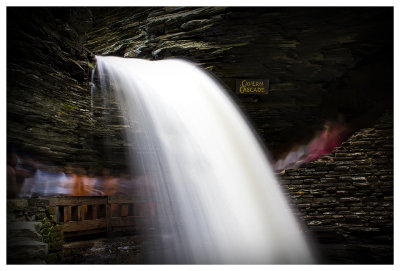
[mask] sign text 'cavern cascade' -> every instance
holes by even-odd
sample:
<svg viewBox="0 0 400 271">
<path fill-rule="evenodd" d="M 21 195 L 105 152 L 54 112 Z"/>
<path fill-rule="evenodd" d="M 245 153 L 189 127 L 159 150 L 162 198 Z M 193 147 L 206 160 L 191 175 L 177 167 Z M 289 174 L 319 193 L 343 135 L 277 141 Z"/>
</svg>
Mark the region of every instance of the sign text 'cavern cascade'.
<svg viewBox="0 0 400 271">
<path fill-rule="evenodd" d="M 259 79 L 237 79 L 236 82 L 236 93 L 239 94 L 266 94 L 268 93 L 269 85 L 269 80 Z"/>
</svg>

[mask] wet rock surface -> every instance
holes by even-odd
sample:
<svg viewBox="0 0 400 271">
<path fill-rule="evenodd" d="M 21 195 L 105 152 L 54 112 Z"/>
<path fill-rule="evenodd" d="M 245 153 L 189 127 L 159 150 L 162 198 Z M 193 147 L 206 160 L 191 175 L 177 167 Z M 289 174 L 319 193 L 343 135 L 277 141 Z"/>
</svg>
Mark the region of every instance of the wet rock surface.
<svg viewBox="0 0 400 271">
<path fill-rule="evenodd" d="M 48 252 L 48 244 L 43 242 L 42 236 L 40 235 L 40 231 L 42 224 L 38 222 L 8 222 L 7 225 L 7 264 L 46 264 L 45 260 L 47 256 Z"/>
<path fill-rule="evenodd" d="M 33 222 L 38 221 L 42 219 L 46 216 L 46 208 L 49 204 L 49 200 L 40 198 L 22 198 L 20 199 L 7 199 L 7 222 L 22 222 L 26 221 Z"/>
<path fill-rule="evenodd" d="M 88 57 L 76 32 L 68 23 L 68 16 L 61 9 L 19 8 L 9 10 L 8 22 L 9 30 L 8 40 L 7 117 L 7 125 L 8 145 L 12 146 L 57 164 L 75 161 L 85 162 L 81 158 L 93 156 L 93 152 L 88 148 L 89 144 L 87 135 L 94 128 L 94 124 L 88 113 L 90 108 L 90 91 L 88 87 L 88 74 L 89 70 L 87 64 Z"/>
<path fill-rule="evenodd" d="M 42 236 L 40 235 L 41 223 L 37 222 L 9 222 L 11 223 L 7 223 L 7 230 L 8 228 L 7 237 L 10 238 L 14 238 L 19 237 L 30 238 L 34 240 L 41 241 L 42 241 Z"/>
<path fill-rule="evenodd" d="M 115 105 L 105 110 L 103 103 L 97 103 L 93 105 L 90 82 L 91 70 L 93 66 L 93 54 L 86 49 L 83 43 L 86 33 L 92 24 L 91 10 L 84 8 L 8 8 L 7 67 L 7 139 L 8 147 L 17 151 L 18 155 L 27 155 L 54 167 L 54 169 L 63 171 L 63 167 L 68 164 L 78 167 L 95 170 L 104 167 L 120 169 L 125 167 L 125 154 L 119 150 L 123 149 L 121 128 L 117 129 L 104 121 L 104 116 L 115 110 Z M 119 159 L 105 155 L 110 149 L 114 150 Z"/>
<path fill-rule="evenodd" d="M 124 237 L 105 238 L 83 241 L 69 242 L 63 246 L 64 263 L 73 264 L 137 264 L 141 263 L 140 248 L 138 237 L 132 236 L 122 236 Z"/>
<path fill-rule="evenodd" d="M 350 118 L 374 110 L 378 112 L 392 104 L 392 45 L 392 10 L 388 8 L 279 8 L 257 7 L 250 8 L 210 7 L 134 7 L 128 8 L 9 8 L 7 46 L 8 50 L 7 79 L 7 141 L 9 145 L 62 167 L 67 163 L 90 168 L 110 167 L 120 170 L 125 167 L 123 145 L 121 118 L 116 105 L 112 104 L 105 110 L 101 101 L 91 101 L 90 78 L 94 54 L 155 59 L 177 57 L 191 60 L 211 72 L 226 86 L 233 98 L 245 112 L 274 159 L 298 144 L 308 141 L 327 119 L 335 119 L 338 111 Z M 270 92 L 266 95 L 234 95 L 235 79 L 257 78 L 270 80 Z M 107 158 L 108 150 L 115 152 Z M 109 116 L 109 121 L 103 121 Z"/>
<path fill-rule="evenodd" d="M 327 119 L 336 119 L 338 112 L 344 113 L 349 118 L 373 110 L 381 111 L 381 107 L 391 106 L 392 96 L 391 58 L 392 45 L 391 14 L 389 9 L 317 8 L 279 8 L 257 7 L 249 8 L 211 7 L 179 7 L 149 8 L 135 8 L 93 9 L 94 24 L 84 45 L 96 54 L 143 58 L 156 60 L 177 57 L 191 60 L 211 72 L 222 82 L 253 124 L 274 158 L 289 150 L 294 144 L 309 140 Z M 270 91 L 268 95 L 235 95 L 235 79 L 262 78 L 270 80 Z"/>
<path fill-rule="evenodd" d="M 371 112 L 361 130 L 331 154 L 323 157 L 304 168 L 285 171 L 279 176 L 305 226 L 305 230 L 315 235 L 326 263 L 392 263 L 393 257 L 393 114 L 375 125 L 370 124 L 384 111 L 393 107 L 393 14 L 391 8 L 259 8 L 196 7 L 135 8 L 9 8 L 7 16 L 7 144 L 52 164 L 60 170 L 68 163 L 87 168 L 111 167 L 119 170 L 124 168 L 125 154 L 118 106 L 112 101 L 105 107 L 95 94 L 92 106 L 90 74 L 94 64 L 93 54 L 156 59 L 179 57 L 191 60 L 214 74 L 230 91 L 231 96 L 245 112 L 274 158 L 291 149 L 294 144 L 306 143 L 327 119 L 335 119 L 337 112 L 344 113 L 348 119 Z M 90 241 L 92 245 L 72 246 L 68 263 L 138 263 L 139 252 L 134 249 L 137 244 L 133 237 L 114 240 Z M 6 202 L 13 211 L 8 214 L 8 219 L 35 221 L 44 216 L 45 202 Z M 234 94 L 235 81 L 239 78 L 258 78 L 270 80 L 270 93 L 262 96 L 250 95 L 238 96 Z M 113 150 L 112 156 L 107 156 L 108 150 Z"/>
<path fill-rule="evenodd" d="M 373 127 L 364 129 L 357 132 L 330 154 L 326 155 L 302 168 L 284 170 L 278 176 L 300 220 L 304 222 L 306 228 L 317 240 L 322 247 L 321 251 L 326 261 L 336 263 L 343 261 L 343 263 L 393 263 L 393 146 L 393 119 L 391 114 L 385 114 Z"/>
</svg>

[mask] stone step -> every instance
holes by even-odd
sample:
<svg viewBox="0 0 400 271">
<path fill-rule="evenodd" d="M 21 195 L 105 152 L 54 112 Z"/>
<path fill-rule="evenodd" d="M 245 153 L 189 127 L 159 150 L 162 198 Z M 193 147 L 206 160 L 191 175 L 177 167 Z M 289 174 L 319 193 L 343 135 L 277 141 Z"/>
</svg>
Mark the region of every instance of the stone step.
<svg viewBox="0 0 400 271">
<path fill-rule="evenodd" d="M 40 236 L 40 231 L 42 224 L 43 223 L 37 222 L 9 222 L 11 223 L 7 223 L 7 238 L 8 240 L 12 240 L 16 238 L 27 238 L 38 241 L 43 241 L 41 234 Z"/>
<path fill-rule="evenodd" d="M 7 264 L 45 264 L 44 260 L 48 253 L 48 244 L 35 240 L 28 238 L 21 237 L 17 237 L 7 241 Z"/>
</svg>

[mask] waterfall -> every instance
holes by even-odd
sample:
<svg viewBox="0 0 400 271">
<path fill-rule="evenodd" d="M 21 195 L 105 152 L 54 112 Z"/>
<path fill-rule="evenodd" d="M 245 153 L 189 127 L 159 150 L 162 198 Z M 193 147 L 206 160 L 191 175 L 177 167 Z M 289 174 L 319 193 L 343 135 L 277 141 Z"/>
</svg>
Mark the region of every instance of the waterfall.
<svg viewBox="0 0 400 271">
<path fill-rule="evenodd" d="M 154 61 L 97 56 L 97 72 L 103 89 L 112 90 L 117 97 L 127 126 L 126 137 L 131 148 L 130 152 L 132 171 L 140 173 L 149 184 L 148 197 L 155 205 L 155 217 L 154 249 L 148 255 L 148 262 L 154 263 L 229 264 L 312 263 L 313 259 L 307 241 L 284 196 L 269 164 L 263 148 L 237 107 L 225 91 L 214 78 L 192 63 L 177 59 Z"/>
</svg>

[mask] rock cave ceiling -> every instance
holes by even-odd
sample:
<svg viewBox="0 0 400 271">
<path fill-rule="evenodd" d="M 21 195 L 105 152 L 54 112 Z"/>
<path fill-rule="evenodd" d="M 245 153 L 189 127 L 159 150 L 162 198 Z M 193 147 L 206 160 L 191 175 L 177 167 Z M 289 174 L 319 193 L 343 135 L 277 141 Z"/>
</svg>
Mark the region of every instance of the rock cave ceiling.
<svg viewBox="0 0 400 271">
<path fill-rule="evenodd" d="M 223 84 L 254 126 L 257 133 L 268 148 L 272 158 L 276 159 L 296 145 L 306 143 L 321 129 L 327 120 L 335 120 L 341 112 L 356 129 L 369 125 L 385 110 L 393 110 L 393 8 L 263 8 L 199 7 L 141 7 L 137 8 L 19 8 L 9 9 L 7 42 L 8 46 L 8 142 L 36 153 L 41 153 L 58 162 L 88 160 L 102 155 L 94 146 L 106 135 L 113 133 L 103 127 L 100 120 L 91 117 L 87 111 L 90 101 L 90 66 L 94 64 L 92 54 L 158 59 L 174 57 L 185 58 L 195 62 L 213 74 Z M 239 78 L 258 78 L 270 80 L 269 94 L 264 95 L 235 95 L 235 81 Z M 119 142 L 116 135 L 111 148 L 118 149 Z M 58 142 L 67 142 L 66 146 L 60 146 Z"/>
</svg>

